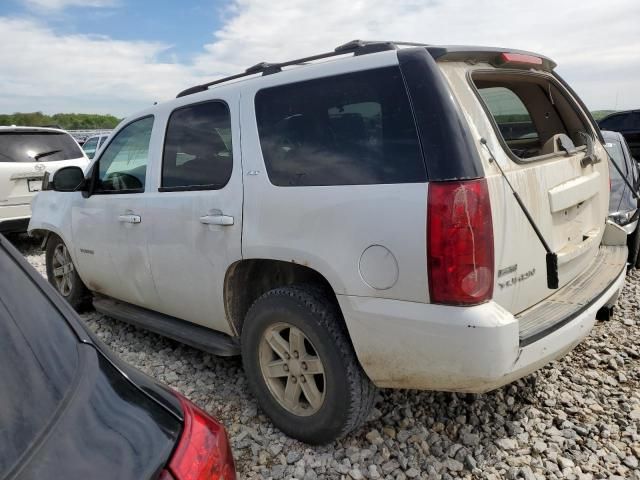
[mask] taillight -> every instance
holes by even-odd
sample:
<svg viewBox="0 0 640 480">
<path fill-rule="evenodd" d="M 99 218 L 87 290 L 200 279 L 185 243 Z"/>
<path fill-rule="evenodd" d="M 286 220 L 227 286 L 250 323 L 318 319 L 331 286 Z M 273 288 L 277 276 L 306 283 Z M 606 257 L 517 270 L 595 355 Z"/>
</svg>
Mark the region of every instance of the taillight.
<svg viewBox="0 0 640 480">
<path fill-rule="evenodd" d="M 427 263 L 430 298 L 431 303 L 455 305 L 472 305 L 481 303 L 491 299 L 493 292 L 494 264 L 494 245 L 492 219 L 488 189 L 485 178 L 476 180 L 444 182 L 430 182 L 428 188 L 427 223 Z"/>
<path fill-rule="evenodd" d="M 526 54 L 516 53 L 511 53 L 505 52 L 500 54 L 499 62 L 500 66 L 513 65 L 534 65 L 541 66 L 543 62 L 542 58 L 535 56 Z"/>
<path fill-rule="evenodd" d="M 182 396 L 178 395 L 184 412 L 184 427 L 178 444 L 166 468 L 159 477 L 162 480 L 236 480 L 234 461 L 225 429 L 220 423 Z"/>
</svg>

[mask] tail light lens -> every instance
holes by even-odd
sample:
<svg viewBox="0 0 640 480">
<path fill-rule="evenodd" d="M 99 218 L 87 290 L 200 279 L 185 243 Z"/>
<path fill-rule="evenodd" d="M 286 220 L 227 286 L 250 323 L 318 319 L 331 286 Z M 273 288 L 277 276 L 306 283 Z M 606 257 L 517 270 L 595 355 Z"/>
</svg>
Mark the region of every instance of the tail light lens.
<svg viewBox="0 0 640 480">
<path fill-rule="evenodd" d="M 452 305 L 472 305 L 482 303 L 492 298 L 493 290 L 494 268 L 494 246 L 492 218 L 487 184 L 485 178 L 467 181 L 439 182 L 430 182 L 428 189 L 427 226 L 427 260 L 428 277 L 431 302 Z"/>
<path fill-rule="evenodd" d="M 225 428 L 217 421 L 184 397 L 178 395 L 184 411 L 184 427 L 178 445 L 173 454 L 168 465 L 158 478 L 162 480 L 236 480 L 234 461 Z"/>
<path fill-rule="evenodd" d="M 500 66 L 521 65 L 532 65 L 541 66 L 543 62 L 542 58 L 531 55 L 517 53 L 505 52 L 500 54 L 499 62 Z"/>
</svg>

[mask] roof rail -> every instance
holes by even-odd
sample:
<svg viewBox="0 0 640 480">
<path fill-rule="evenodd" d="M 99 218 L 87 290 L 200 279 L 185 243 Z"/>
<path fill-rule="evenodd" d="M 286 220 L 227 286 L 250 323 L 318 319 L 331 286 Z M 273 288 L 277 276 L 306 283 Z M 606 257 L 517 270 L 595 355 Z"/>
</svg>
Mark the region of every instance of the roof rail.
<svg viewBox="0 0 640 480">
<path fill-rule="evenodd" d="M 223 83 L 240 78 L 260 73 L 267 75 L 280 72 L 283 67 L 303 64 L 313 61 L 352 53 L 356 56 L 391 50 L 395 50 L 400 46 L 428 46 L 427 44 L 406 42 L 384 41 L 373 41 L 353 40 L 337 47 L 333 51 L 314 55 L 284 62 L 278 63 L 272 63 L 262 62 L 248 68 L 243 72 L 213 81 L 191 87 L 180 92 L 176 98 L 178 98 L 207 90 L 211 86 Z"/>
</svg>

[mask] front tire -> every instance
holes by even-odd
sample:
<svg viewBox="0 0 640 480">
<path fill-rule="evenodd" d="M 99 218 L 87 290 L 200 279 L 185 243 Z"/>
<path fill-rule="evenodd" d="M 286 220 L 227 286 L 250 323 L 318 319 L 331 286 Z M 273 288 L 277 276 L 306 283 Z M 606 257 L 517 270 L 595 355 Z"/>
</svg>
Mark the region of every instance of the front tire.
<svg viewBox="0 0 640 480">
<path fill-rule="evenodd" d="M 49 282 L 65 299 L 75 310 L 81 310 L 86 304 L 89 297 L 89 292 L 79 276 L 76 270 L 67 247 L 59 236 L 52 234 L 47 242 L 45 257 L 47 277 Z"/>
<path fill-rule="evenodd" d="M 257 299 L 247 314 L 241 335 L 243 364 L 249 384 L 261 407 L 277 427 L 289 436 L 310 444 L 325 444 L 347 434 L 365 421 L 373 404 L 376 389 L 359 365 L 336 303 L 322 292 L 311 286 L 289 286 L 272 290 Z"/>
</svg>

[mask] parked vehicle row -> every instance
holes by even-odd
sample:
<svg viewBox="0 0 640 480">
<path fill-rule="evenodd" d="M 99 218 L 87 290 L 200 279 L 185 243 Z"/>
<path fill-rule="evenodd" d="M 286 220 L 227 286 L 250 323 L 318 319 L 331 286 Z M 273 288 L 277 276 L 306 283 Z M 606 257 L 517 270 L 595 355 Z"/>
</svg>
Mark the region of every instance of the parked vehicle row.
<svg viewBox="0 0 640 480">
<path fill-rule="evenodd" d="M 483 392 L 504 385 L 565 354 L 589 333 L 598 310 L 612 306 L 624 281 L 627 254 L 625 229 L 607 220 L 609 200 L 608 158 L 599 128 L 579 98 L 554 70 L 555 62 L 538 54 L 501 49 L 353 41 L 327 53 L 279 64 L 258 64 L 242 74 L 189 88 L 172 101 L 142 111 L 119 124 L 86 170 L 72 166 L 58 171 L 34 201 L 30 232 L 45 235 L 48 279 L 73 306 L 80 307 L 91 295 L 97 310 L 220 355 L 241 354 L 249 384 L 263 409 L 283 432 L 310 443 L 326 443 L 349 432 L 366 420 L 377 387 Z"/>
</svg>

